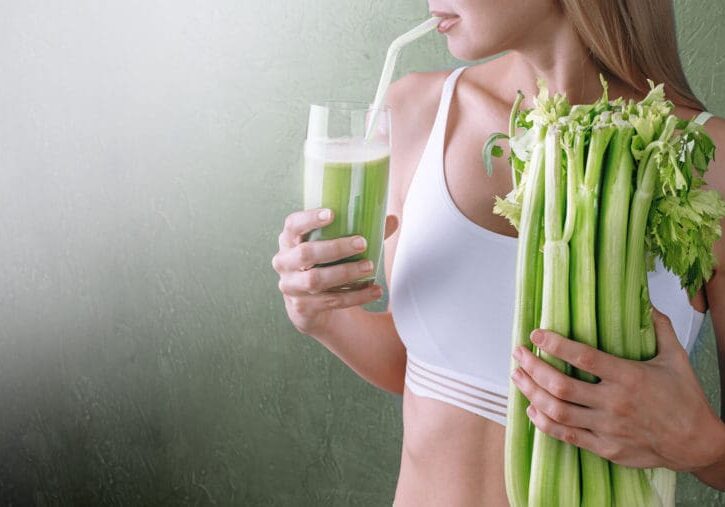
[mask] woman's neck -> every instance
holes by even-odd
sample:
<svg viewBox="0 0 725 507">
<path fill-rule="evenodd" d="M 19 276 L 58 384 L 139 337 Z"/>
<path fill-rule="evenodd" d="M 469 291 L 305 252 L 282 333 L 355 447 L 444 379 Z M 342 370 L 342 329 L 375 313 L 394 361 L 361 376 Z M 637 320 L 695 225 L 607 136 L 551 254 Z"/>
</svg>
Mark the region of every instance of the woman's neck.
<svg viewBox="0 0 725 507">
<path fill-rule="evenodd" d="M 594 102 L 601 95 L 602 91 L 599 75 L 602 71 L 571 25 L 563 15 L 550 18 L 538 26 L 536 32 L 527 35 L 527 39 L 519 43 L 516 48 L 511 50 L 507 57 L 509 70 L 506 76 L 512 86 L 523 91 L 529 100 L 537 94 L 537 79 L 543 79 L 551 92 L 565 93 L 571 104 Z M 606 75 L 612 96 L 632 95 L 633 90 L 612 76 Z"/>
</svg>

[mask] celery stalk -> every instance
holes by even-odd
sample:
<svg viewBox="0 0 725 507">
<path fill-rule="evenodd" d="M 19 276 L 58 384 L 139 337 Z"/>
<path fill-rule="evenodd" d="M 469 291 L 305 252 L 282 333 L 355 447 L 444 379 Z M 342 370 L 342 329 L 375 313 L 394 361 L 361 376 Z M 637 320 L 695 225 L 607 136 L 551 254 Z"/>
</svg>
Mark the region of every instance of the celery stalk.
<svg viewBox="0 0 725 507">
<path fill-rule="evenodd" d="M 647 272 L 643 269 L 642 274 L 641 319 L 641 332 L 642 336 L 641 349 L 641 360 L 648 360 L 653 358 L 656 353 L 656 337 L 652 320 L 652 308 L 649 295 Z M 675 507 L 675 499 L 677 476 L 676 472 L 665 468 L 655 468 L 653 469 L 645 469 L 645 474 L 652 488 L 659 498 L 662 507 Z"/>
<path fill-rule="evenodd" d="M 529 165 L 519 226 L 518 249 L 516 265 L 516 281 L 512 347 L 524 346 L 531 350 L 532 346 L 529 337 L 537 323 L 534 319 L 539 310 L 536 294 L 538 263 L 531 260 L 537 258 L 540 245 L 544 192 L 544 152 L 543 139 L 546 134 L 546 127 L 538 127 L 537 137 L 538 143 L 533 151 Z M 510 504 L 514 507 L 527 507 L 529 487 L 531 440 L 529 429 L 530 421 L 526 413 L 529 402 L 511 381 L 510 385 L 505 438 L 505 478 L 507 494 Z M 518 366 L 512 361 L 512 370 Z"/>
<path fill-rule="evenodd" d="M 649 360 L 655 357 L 656 353 L 656 337 L 652 320 L 652 307 L 649 296 L 648 279 L 646 271 L 644 269 L 642 273 L 641 310 L 641 332 L 642 336 L 641 347 L 641 360 Z"/>
<path fill-rule="evenodd" d="M 675 472 L 666 468 L 645 469 L 645 474 L 649 481 L 657 496 L 662 507 L 675 507 L 675 502 L 677 475 Z"/>
<path fill-rule="evenodd" d="M 643 343 L 648 325 L 643 328 L 641 320 L 643 279 L 646 275 L 645 266 L 645 237 L 647 221 L 655 190 L 659 167 L 663 160 L 658 151 L 669 139 L 675 129 L 676 119 L 670 115 L 667 120 L 658 141 L 649 145 L 646 152 L 640 161 L 637 174 L 637 185 L 630 208 L 625 269 L 624 305 L 623 316 L 624 357 L 634 360 L 641 360 L 643 356 Z M 615 505 L 655 505 L 659 503 L 645 471 L 612 464 L 611 468 L 614 487 Z"/>
<path fill-rule="evenodd" d="M 624 330 L 624 357 L 633 360 L 640 360 L 642 355 L 641 316 L 641 303 L 642 277 L 645 272 L 645 251 L 644 242 L 647 217 L 653 197 L 658 157 L 650 155 L 647 160 L 643 161 L 645 174 L 642 183 L 635 191 L 630 210 L 628 229 L 627 250 L 625 268 L 625 285 L 623 318 Z"/>
<path fill-rule="evenodd" d="M 564 231 L 572 229 L 573 213 L 568 215 L 569 223 L 564 223 L 566 198 L 562 161 L 561 135 L 557 127 L 551 127 L 547 133 L 545 144 L 545 170 L 544 230 L 545 238 L 541 327 L 568 336 L 570 328 L 569 301 L 569 251 L 568 238 L 564 237 Z M 580 507 L 580 489 L 578 449 L 535 429 L 531 465 L 531 475 L 529 487 L 529 506 Z M 541 358 L 561 371 L 569 373 L 570 367 L 563 361 L 539 350 Z"/>
<path fill-rule="evenodd" d="M 571 281 L 570 285 L 571 295 L 572 331 L 573 339 L 596 348 L 598 344 L 596 324 L 596 278 L 595 245 L 601 173 L 607 148 L 614 133 L 613 127 L 596 128 L 592 133 L 587 157 L 586 172 L 582 172 L 583 166 L 583 146 L 578 146 L 583 140 L 576 140 L 572 153 L 576 162 L 570 165 L 570 170 L 577 170 L 582 174 L 576 179 L 582 183 L 578 185 L 576 195 L 577 218 L 571 245 Z M 586 372 L 576 371 L 577 378 L 594 383 L 595 378 Z"/>
<path fill-rule="evenodd" d="M 598 346 L 596 323 L 596 282 L 595 239 L 601 171 L 607 147 L 614 132 L 613 127 L 596 128 L 592 133 L 587 157 L 586 178 L 584 171 L 584 136 L 581 132 L 575 135 L 573 146 L 567 150 L 568 174 L 574 173 L 576 186 L 575 203 L 567 203 L 576 206 L 576 222 L 570 247 L 571 251 L 570 295 L 572 325 L 572 339 L 594 347 Z M 581 465 L 581 490 L 583 507 L 609 507 L 611 503 L 611 485 L 608 461 L 584 449 L 579 449 L 579 457 Z M 590 382 L 595 382 L 596 378 L 587 372 L 575 369 L 576 378 Z"/>
<path fill-rule="evenodd" d="M 624 298 L 626 273 L 625 269 L 628 249 L 627 236 L 630 206 L 630 200 L 634 162 L 630 150 L 630 144 L 635 131 L 630 127 L 625 125 L 618 127 L 608 150 L 607 161 L 602 188 L 602 203 L 599 219 L 597 273 L 597 312 L 600 349 L 623 358 L 625 352 L 623 319 L 625 311 Z M 649 505 L 645 478 L 642 471 L 623 467 L 610 462 L 610 468 L 612 487 L 612 497 L 614 505 Z"/>
<path fill-rule="evenodd" d="M 624 353 L 623 332 L 623 304 L 627 237 L 627 226 L 634 164 L 629 148 L 634 131 L 631 127 L 623 126 L 618 128 L 613 137 L 607 153 L 607 160 L 602 187 L 601 208 L 599 219 L 597 253 L 597 303 L 596 307 L 600 350 L 622 357 Z"/>
<path fill-rule="evenodd" d="M 645 237 L 647 222 L 658 176 L 658 169 L 664 160 L 662 153 L 675 128 L 677 121 L 676 117 L 670 116 L 666 121 L 658 140 L 649 145 L 639 163 L 637 174 L 637 187 L 630 208 L 627 238 L 627 247 L 625 269 L 624 305 L 623 316 L 624 357 L 634 360 L 641 360 L 645 354 L 643 348 L 645 336 L 641 324 L 643 280 L 646 280 L 645 259 Z M 651 352 L 651 336 L 647 345 L 647 352 Z"/>
</svg>

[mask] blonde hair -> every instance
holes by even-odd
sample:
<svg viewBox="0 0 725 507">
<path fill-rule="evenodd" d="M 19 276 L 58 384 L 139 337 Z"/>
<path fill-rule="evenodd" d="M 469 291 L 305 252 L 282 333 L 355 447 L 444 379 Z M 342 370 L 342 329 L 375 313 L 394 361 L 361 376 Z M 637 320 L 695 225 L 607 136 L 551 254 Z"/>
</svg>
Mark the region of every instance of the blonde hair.
<svg viewBox="0 0 725 507">
<path fill-rule="evenodd" d="M 596 61 L 603 69 L 644 94 L 648 89 L 647 79 L 664 84 L 666 93 L 674 103 L 700 110 L 705 109 L 702 103 L 693 93 L 682 68 L 677 46 L 673 5 L 671 0 L 560 0 L 562 8 Z"/>
</svg>

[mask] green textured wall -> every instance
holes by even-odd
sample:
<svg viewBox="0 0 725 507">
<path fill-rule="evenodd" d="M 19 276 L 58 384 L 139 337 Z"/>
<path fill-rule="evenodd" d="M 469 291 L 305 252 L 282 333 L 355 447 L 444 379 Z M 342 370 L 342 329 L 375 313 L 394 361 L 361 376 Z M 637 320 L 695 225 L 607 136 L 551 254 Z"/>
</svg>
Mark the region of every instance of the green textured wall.
<svg viewBox="0 0 725 507">
<path fill-rule="evenodd" d="M 367 99 L 373 93 L 387 43 L 427 15 L 424 0 L 272 0 L 5 1 L 0 19 L 0 238 L 0 505 L 390 505 L 397 475 L 401 440 L 399 399 L 368 386 L 317 343 L 296 333 L 286 318 L 270 262 L 284 215 L 302 206 L 299 153 L 309 101 L 327 98 Z M 695 88 L 714 112 L 725 114 L 724 3 L 720 0 L 676 1 L 685 66 Z M 434 35 L 402 54 L 400 72 L 454 66 L 439 38 Z M 711 328 L 707 328 L 692 358 L 715 405 L 717 372 Z M 684 476 L 679 493 L 683 506 L 720 505 L 725 499 Z"/>
</svg>

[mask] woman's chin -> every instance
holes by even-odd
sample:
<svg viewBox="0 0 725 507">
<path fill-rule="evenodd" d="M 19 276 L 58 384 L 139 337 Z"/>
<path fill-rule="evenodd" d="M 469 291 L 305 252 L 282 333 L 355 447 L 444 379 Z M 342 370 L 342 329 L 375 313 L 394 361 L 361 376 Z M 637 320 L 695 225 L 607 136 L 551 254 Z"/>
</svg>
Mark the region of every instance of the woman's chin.
<svg viewBox="0 0 725 507">
<path fill-rule="evenodd" d="M 493 51 L 485 51 L 478 47 L 474 47 L 464 41 L 458 40 L 454 38 L 448 38 L 447 43 L 447 47 L 450 54 L 456 59 L 466 61 L 475 61 L 483 59 L 498 53 Z"/>
</svg>

